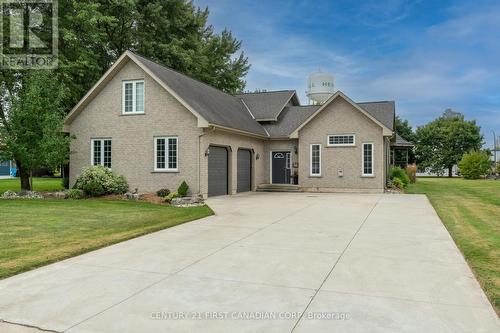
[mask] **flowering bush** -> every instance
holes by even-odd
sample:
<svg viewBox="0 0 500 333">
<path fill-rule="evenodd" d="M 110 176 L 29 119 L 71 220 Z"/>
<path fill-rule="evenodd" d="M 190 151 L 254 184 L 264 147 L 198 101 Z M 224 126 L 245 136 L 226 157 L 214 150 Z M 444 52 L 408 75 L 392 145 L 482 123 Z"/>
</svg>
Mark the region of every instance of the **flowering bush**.
<svg viewBox="0 0 500 333">
<path fill-rule="evenodd" d="M 100 196 L 108 194 L 125 194 L 128 190 L 128 183 L 124 177 L 116 174 L 110 169 L 99 165 L 97 166 L 85 167 L 77 179 L 74 188 L 82 190 L 86 195 L 93 196 Z"/>
</svg>

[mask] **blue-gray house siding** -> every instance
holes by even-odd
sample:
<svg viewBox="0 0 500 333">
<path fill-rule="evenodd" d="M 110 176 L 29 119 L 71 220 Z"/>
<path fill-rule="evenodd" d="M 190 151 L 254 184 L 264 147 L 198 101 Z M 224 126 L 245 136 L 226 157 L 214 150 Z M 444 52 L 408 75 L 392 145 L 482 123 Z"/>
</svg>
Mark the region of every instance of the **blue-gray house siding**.
<svg viewBox="0 0 500 333">
<path fill-rule="evenodd" d="M 0 161 L 0 176 L 15 176 L 15 168 L 13 167 L 13 163 L 10 162 L 12 161 Z"/>
</svg>

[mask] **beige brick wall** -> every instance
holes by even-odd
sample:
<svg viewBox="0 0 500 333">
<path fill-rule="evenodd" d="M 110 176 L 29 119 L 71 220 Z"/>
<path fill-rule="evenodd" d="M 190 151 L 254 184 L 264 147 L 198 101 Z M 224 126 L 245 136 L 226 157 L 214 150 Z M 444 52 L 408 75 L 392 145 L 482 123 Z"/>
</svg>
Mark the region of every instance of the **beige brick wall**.
<svg viewBox="0 0 500 333">
<path fill-rule="evenodd" d="M 91 154 L 90 139 L 95 138 L 112 138 L 112 169 L 126 177 L 131 189 L 138 188 L 140 192 L 156 191 L 161 188 L 177 189 L 180 183 L 185 179 L 193 193 L 198 193 L 198 169 L 196 160 L 199 155 L 198 151 L 199 145 L 198 137 L 203 131 L 197 127 L 197 119 L 175 99 L 133 62 L 129 62 L 108 84 L 73 122 L 70 127 L 70 133 L 76 136 L 71 145 L 70 168 L 70 182 L 73 183 L 83 167 L 91 164 Z M 179 141 L 178 164 L 179 172 L 173 173 L 164 173 L 154 172 L 154 140 L 155 136 L 177 136 Z M 145 115 L 122 115 L 122 80 L 145 79 Z"/>
<path fill-rule="evenodd" d="M 309 190 L 331 191 L 370 190 L 382 191 L 384 187 L 384 144 L 382 132 L 382 128 L 360 112 L 343 99 L 338 98 L 329 105 L 299 132 L 299 183 L 304 189 Z M 362 177 L 362 146 L 363 142 L 370 142 L 374 144 L 374 177 Z M 310 144 L 321 144 L 321 177 L 310 177 Z M 327 136 L 334 134 L 351 134 L 355 134 L 356 145 L 352 147 L 327 147 Z M 343 169 L 343 177 L 338 177 L 338 169 Z"/>
<path fill-rule="evenodd" d="M 229 184 L 231 195 L 237 192 L 237 152 L 239 148 L 253 149 L 252 186 L 254 191 L 258 185 L 270 182 L 270 152 L 278 150 L 292 151 L 292 165 L 298 163 L 299 183 L 304 189 L 325 191 L 334 190 L 382 190 L 384 186 L 384 149 L 382 129 L 342 99 L 337 99 L 299 132 L 299 140 L 265 140 L 237 134 L 219 129 L 202 129 L 197 127 L 197 119 L 191 113 L 133 62 L 128 62 L 70 125 L 70 133 L 77 138 L 71 143 L 70 181 L 73 185 L 81 169 L 91 163 L 91 148 L 90 143 L 92 138 L 112 138 L 112 169 L 126 177 L 132 190 L 138 188 L 140 192 L 152 192 L 164 187 L 175 190 L 183 180 L 187 182 L 193 194 L 200 193 L 206 196 L 208 192 L 208 159 L 204 153 L 210 145 L 216 145 L 230 147 L 229 156 L 230 165 L 229 176 Z M 154 172 L 154 138 L 158 136 L 178 136 L 179 148 L 178 152 L 179 172 Z M 145 79 L 145 115 L 122 115 L 122 80 Z M 363 142 L 373 142 L 375 151 L 375 176 L 370 178 L 361 176 L 361 151 Z M 322 143 L 322 178 L 309 177 L 309 151 L 311 143 Z M 356 147 L 330 148 L 326 146 L 327 134 L 341 134 L 344 133 L 356 133 Z M 341 167 L 345 175 L 339 178 L 336 171 Z M 296 146 L 299 154 L 294 153 Z"/>
<path fill-rule="evenodd" d="M 240 135 L 217 129 L 206 129 L 204 134 L 201 138 L 200 163 L 201 181 L 201 194 L 206 197 L 208 193 L 208 157 L 204 154 L 210 145 L 222 146 L 230 148 L 228 153 L 229 161 L 229 186 L 231 194 L 237 193 L 237 152 L 239 148 L 248 149 L 253 149 L 254 153 L 252 157 L 252 190 L 255 190 L 258 185 L 265 183 L 265 168 L 266 158 L 264 154 L 265 141 L 261 139 Z M 255 158 L 259 155 L 259 159 Z"/>
</svg>

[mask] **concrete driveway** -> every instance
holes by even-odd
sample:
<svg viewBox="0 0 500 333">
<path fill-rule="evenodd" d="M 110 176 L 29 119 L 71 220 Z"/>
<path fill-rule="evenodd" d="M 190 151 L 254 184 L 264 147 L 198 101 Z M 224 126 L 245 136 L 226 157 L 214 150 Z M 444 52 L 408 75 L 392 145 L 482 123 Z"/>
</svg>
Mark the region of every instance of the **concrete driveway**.
<svg viewBox="0 0 500 333">
<path fill-rule="evenodd" d="M 38 328 L 59 332 L 349 332 L 494 332 L 500 331 L 499 320 L 467 265 L 425 196 L 341 194 L 252 193 L 243 195 L 210 199 L 209 203 L 217 215 L 142 237 L 0 281 L 0 332 L 32 332 Z"/>
</svg>

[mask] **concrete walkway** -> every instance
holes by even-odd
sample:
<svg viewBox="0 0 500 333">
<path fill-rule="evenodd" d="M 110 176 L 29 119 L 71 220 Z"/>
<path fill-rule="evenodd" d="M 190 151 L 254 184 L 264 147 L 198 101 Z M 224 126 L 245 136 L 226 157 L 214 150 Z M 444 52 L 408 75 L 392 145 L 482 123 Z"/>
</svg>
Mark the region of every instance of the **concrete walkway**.
<svg viewBox="0 0 500 333">
<path fill-rule="evenodd" d="M 276 193 L 252 193 L 208 200 L 217 215 L 142 237 L 0 281 L 0 328 L 0 332 L 35 332 L 38 328 L 60 332 L 346 332 L 500 332 L 499 320 L 464 260 L 425 196 L 394 195 Z"/>
</svg>

